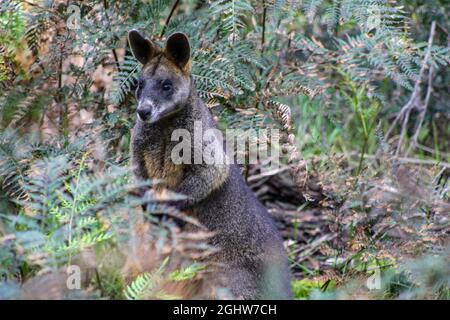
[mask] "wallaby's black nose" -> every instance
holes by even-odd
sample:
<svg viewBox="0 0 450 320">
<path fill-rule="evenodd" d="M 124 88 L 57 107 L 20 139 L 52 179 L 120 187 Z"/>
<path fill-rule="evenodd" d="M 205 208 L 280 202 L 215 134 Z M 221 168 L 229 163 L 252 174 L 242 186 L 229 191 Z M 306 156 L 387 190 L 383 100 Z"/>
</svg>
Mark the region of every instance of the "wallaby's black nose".
<svg viewBox="0 0 450 320">
<path fill-rule="evenodd" d="M 141 120 L 145 121 L 150 117 L 151 113 L 151 109 L 147 109 L 147 108 L 145 109 L 139 109 L 137 110 L 138 116 L 139 116 Z"/>
</svg>

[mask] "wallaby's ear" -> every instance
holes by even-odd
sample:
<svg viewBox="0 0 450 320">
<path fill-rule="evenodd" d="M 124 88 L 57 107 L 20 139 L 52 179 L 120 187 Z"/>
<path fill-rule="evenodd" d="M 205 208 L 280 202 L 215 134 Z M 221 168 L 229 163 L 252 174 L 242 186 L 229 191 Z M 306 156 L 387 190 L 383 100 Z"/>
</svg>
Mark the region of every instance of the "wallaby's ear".
<svg viewBox="0 0 450 320">
<path fill-rule="evenodd" d="M 181 69 L 185 69 L 186 66 L 190 60 L 190 46 L 189 41 L 187 37 L 184 33 L 173 33 L 167 40 L 165 48 L 165 52 L 169 59 L 176 63 Z"/>
<path fill-rule="evenodd" d="M 132 53 L 137 60 L 143 64 L 146 64 L 150 59 L 156 55 L 158 51 L 155 45 L 148 39 L 142 36 L 137 30 L 134 29 L 129 32 L 128 37 L 129 43 Z"/>
</svg>

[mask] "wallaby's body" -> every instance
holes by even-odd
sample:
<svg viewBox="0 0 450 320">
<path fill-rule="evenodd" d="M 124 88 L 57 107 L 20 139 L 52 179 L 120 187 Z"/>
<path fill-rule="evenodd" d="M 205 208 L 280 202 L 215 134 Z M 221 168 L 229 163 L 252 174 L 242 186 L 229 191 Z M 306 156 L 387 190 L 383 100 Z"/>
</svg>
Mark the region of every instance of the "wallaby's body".
<svg viewBox="0 0 450 320">
<path fill-rule="evenodd" d="M 172 132 L 177 129 L 185 129 L 192 133 L 194 129 L 194 120 L 201 124 L 203 130 L 217 127 L 210 111 L 196 94 L 190 72 L 190 49 L 188 41 L 184 34 L 177 33 L 169 37 L 164 50 L 142 36 L 136 31 L 131 31 L 129 37 L 130 45 L 136 58 L 144 64 L 137 91 L 138 109 L 138 120 L 132 132 L 132 161 L 137 179 L 162 179 L 168 189 L 187 196 L 187 200 L 182 201 L 179 208 L 196 218 L 205 226 L 215 234 L 211 242 L 220 249 L 215 258 L 220 267 L 217 271 L 217 285 L 227 287 L 236 298 L 253 299 L 291 299 L 290 273 L 285 252 L 280 235 L 265 208 L 259 202 L 246 184 L 236 165 L 218 164 L 174 164 L 171 157 L 172 149 L 179 141 L 172 141 Z M 225 152 L 222 148 L 216 152 Z"/>
</svg>

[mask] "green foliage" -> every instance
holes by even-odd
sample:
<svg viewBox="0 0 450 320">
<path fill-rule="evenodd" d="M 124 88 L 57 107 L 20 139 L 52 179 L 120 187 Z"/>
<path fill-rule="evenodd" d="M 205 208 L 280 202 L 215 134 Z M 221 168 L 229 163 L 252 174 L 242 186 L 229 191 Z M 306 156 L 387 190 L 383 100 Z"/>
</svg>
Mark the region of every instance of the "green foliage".
<svg viewBox="0 0 450 320">
<path fill-rule="evenodd" d="M 190 280 L 194 278 L 197 274 L 200 271 L 204 269 L 204 265 L 198 264 L 200 263 L 194 263 L 180 270 L 176 270 L 170 274 L 168 278 L 173 281 L 179 281 Z"/>
<path fill-rule="evenodd" d="M 309 299 L 314 292 L 319 292 L 332 291 L 335 285 L 332 281 L 319 281 L 307 279 L 303 279 L 301 280 L 296 280 L 292 282 L 292 288 L 295 298 L 299 300 Z"/>
<path fill-rule="evenodd" d="M 132 57 L 127 57 L 120 66 L 120 71 L 116 74 L 114 79 L 115 85 L 113 90 L 113 94 L 111 98 L 111 102 L 118 104 L 122 103 L 124 100 L 126 95 L 129 93 L 136 82 L 140 71 L 140 64 Z"/>
<path fill-rule="evenodd" d="M 86 250 L 100 251 L 106 247 L 114 251 L 139 242 L 133 228 L 138 216 L 151 225 L 145 243 L 156 243 L 159 251 L 165 245 L 176 247 L 173 226 L 158 221 L 152 213 L 169 213 L 180 218 L 179 212 L 151 199 L 150 211 L 142 216 L 139 209 L 143 201 L 131 194 L 139 186 L 130 181 L 129 154 L 130 129 L 135 121 L 133 92 L 140 66 L 130 53 L 126 39 L 129 29 L 137 28 L 160 45 L 173 31 L 185 32 L 190 38 L 192 49 L 192 74 L 197 91 L 218 118 L 221 127 L 252 129 L 277 127 L 283 131 L 283 150 L 298 150 L 307 163 L 310 177 L 316 169 L 321 175 L 321 187 L 328 188 L 323 201 L 336 200 L 331 214 L 339 240 L 326 242 L 330 252 L 326 252 L 335 280 L 294 280 L 293 287 L 297 299 L 351 297 L 358 288 L 352 280 L 370 277 L 371 267 L 380 266 L 383 274 L 383 289 L 372 296 L 377 298 L 420 297 L 448 298 L 448 281 L 440 241 L 445 233 L 439 219 L 448 200 L 449 127 L 448 89 L 450 53 L 447 42 L 449 8 L 445 1 L 333 0 L 277 1 L 230 0 L 208 1 L 181 1 L 175 9 L 175 1 L 108 0 L 75 2 L 81 13 L 78 29 L 67 29 L 68 14 L 66 4 L 56 6 L 47 1 L 32 5 L 13 0 L 0 2 L 0 276 L 8 280 L 0 284 L 0 298 L 10 298 L 20 294 L 20 286 L 50 270 L 55 271 L 80 258 Z M 121 271 L 124 264 L 114 263 L 114 270 L 98 268 L 97 273 L 84 288 L 110 298 L 178 298 L 158 289 L 164 282 L 193 280 L 204 266 L 190 260 L 171 269 L 166 259 L 155 271 L 140 270 L 140 275 L 131 282 Z M 401 189 L 402 181 L 395 173 L 400 161 L 433 164 L 432 177 L 426 187 L 429 197 L 416 199 L 418 206 L 402 198 L 412 193 Z M 414 253 L 428 257 L 406 266 L 392 256 L 395 251 L 412 243 L 391 237 L 390 232 L 399 227 L 417 243 Z M 430 92 L 427 106 L 412 110 L 407 121 L 393 128 L 390 137 L 386 134 L 397 114 L 419 86 L 418 98 L 424 100 Z M 293 269 L 309 276 L 323 275 L 323 260 L 318 270 L 293 256 Z M 398 140 L 397 132 L 404 129 L 407 150 L 396 156 L 392 151 Z M 294 152 L 287 151 L 286 160 L 295 168 Z M 430 46 L 430 25 L 438 23 Z M 423 115 L 423 123 L 415 141 L 414 134 Z M 300 208 L 307 211 L 313 204 L 307 200 Z M 379 208 L 368 202 L 372 197 L 382 204 Z M 379 199 L 378 189 L 390 192 Z M 302 248 L 297 242 L 292 248 Z"/>
<path fill-rule="evenodd" d="M 127 287 L 125 291 L 125 297 L 129 300 L 139 300 L 153 298 L 168 300 L 175 299 L 180 299 L 180 297 L 165 293 L 162 289 L 157 287 L 166 282 L 175 281 L 184 281 L 193 279 L 197 274 L 200 271 L 205 267 L 196 263 L 180 270 L 176 270 L 166 276 L 164 276 L 169 260 L 168 256 L 155 271 L 149 273 L 145 273 L 137 276 Z"/>
<path fill-rule="evenodd" d="M 159 293 L 152 292 L 155 288 L 162 280 L 162 275 L 165 270 L 168 261 L 167 257 L 161 264 L 154 272 L 150 273 L 145 273 L 138 276 L 136 278 L 126 289 L 125 295 L 128 300 L 140 300 L 153 295 L 157 297 Z"/>
<path fill-rule="evenodd" d="M 0 42 L 2 45 L 13 46 L 18 44 L 20 38 L 23 34 L 25 25 L 24 24 L 23 15 L 23 11 L 20 4 L 9 0 L 4 3 L 1 11 L 0 12 Z"/>
<path fill-rule="evenodd" d="M 32 169 L 36 174 L 24 176 L 22 199 L 15 202 L 27 211 L 15 216 L 3 216 L 9 227 L 17 231 L 17 244 L 23 247 L 26 256 L 38 252 L 46 253 L 50 266 L 55 262 L 59 263 L 86 248 L 94 246 L 111 238 L 111 230 L 107 230 L 103 221 L 98 215 L 107 202 L 110 210 L 112 204 L 111 197 L 118 199 L 126 186 L 123 181 L 128 171 L 115 171 L 110 173 L 108 177 L 101 179 L 85 174 L 83 158 L 77 168 L 72 168 L 73 164 L 64 156 L 37 160 L 31 164 Z"/>
<path fill-rule="evenodd" d="M 244 18 L 248 19 L 252 12 L 253 8 L 250 3 L 244 0 L 220 0 L 212 3 L 211 9 L 213 14 L 220 19 L 221 29 L 227 33 L 230 43 L 233 44 L 238 39 L 239 35 L 239 29 L 244 28 L 245 26 Z"/>
<path fill-rule="evenodd" d="M 39 51 L 40 45 L 40 40 L 43 33 L 47 30 L 48 26 L 45 14 L 36 16 L 34 19 L 28 26 L 26 32 L 26 38 L 28 46 L 33 55 L 37 56 Z"/>
</svg>

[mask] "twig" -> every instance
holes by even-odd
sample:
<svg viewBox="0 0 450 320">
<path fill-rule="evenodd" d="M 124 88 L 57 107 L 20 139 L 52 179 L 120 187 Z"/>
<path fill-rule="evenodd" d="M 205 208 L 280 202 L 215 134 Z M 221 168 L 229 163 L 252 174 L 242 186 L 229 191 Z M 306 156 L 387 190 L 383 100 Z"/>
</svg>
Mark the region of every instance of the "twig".
<svg viewBox="0 0 450 320">
<path fill-rule="evenodd" d="M 273 176 L 281 173 L 285 171 L 287 171 L 291 169 L 291 166 L 284 166 L 270 171 L 268 172 L 262 172 L 262 173 L 250 176 L 247 181 L 250 183 L 251 182 L 257 181 L 261 179 L 269 176 Z"/>
<path fill-rule="evenodd" d="M 277 61 L 273 66 L 267 77 L 266 83 L 264 87 L 264 90 L 268 90 L 268 89 L 274 78 L 281 61 L 282 52 L 281 51 L 277 53 Z M 291 44 L 292 34 L 291 32 L 288 37 L 287 48 L 286 50 L 288 50 Z"/>
<path fill-rule="evenodd" d="M 398 163 L 423 165 L 438 166 L 444 167 L 450 169 L 450 163 L 428 159 L 422 159 L 403 157 L 399 157 L 395 160 L 399 162 Z M 375 160 L 379 160 L 379 156 L 375 155 L 366 154 L 365 158 L 368 159 Z M 355 152 L 351 152 L 346 156 L 349 157 L 359 155 L 359 153 Z"/>
<path fill-rule="evenodd" d="M 109 8 L 107 1 L 108 0 L 103 0 L 103 6 L 105 10 L 105 16 L 108 23 L 108 25 L 109 31 L 112 31 L 110 18 L 107 12 Z M 120 72 L 120 65 L 117 53 L 114 47 L 110 50 L 112 51 L 116 66 L 118 72 Z"/>
<path fill-rule="evenodd" d="M 101 279 L 100 275 L 98 271 L 98 268 L 93 269 L 95 270 L 95 275 L 96 279 L 100 292 L 100 294 L 102 297 L 106 295 L 105 294 Z"/>
<path fill-rule="evenodd" d="M 388 138 L 398 122 L 402 119 L 403 122 L 399 141 L 397 146 L 396 155 L 397 157 L 399 153 L 405 136 L 410 114 L 413 109 L 417 108 L 417 104 L 420 99 L 421 86 L 421 82 L 425 72 L 425 70 L 429 63 L 429 57 L 430 59 L 432 45 L 436 27 L 436 23 L 434 20 L 431 25 L 430 35 L 428 42 L 427 51 L 423 60 L 423 64 L 421 68 L 411 96 L 408 102 L 403 106 L 401 110 L 396 117 L 393 122 L 386 134 L 386 139 Z"/>
<path fill-rule="evenodd" d="M 319 249 L 323 243 L 334 239 L 338 235 L 334 234 L 326 234 L 316 239 L 309 244 L 300 248 L 291 251 L 291 254 L 294 254 L 300 252 L 298 251 L 302 251 L 302 252 L 297 258 L 297 262 L 300 262 L 304 260 L 309 256 Z"/>
<path fill-rule="evenodd" d="M 180 1 L 181 0 L 176 0 L 173 6 L 172 7 L 168 17 L 167 18 L 164 25 L 160 35 L 160 39 L 161 38 L 164 36 L 167 26 L 169 23 L 173 14 L 177 7 Z"/>
<path fill-rule="evenodd" d="M 413 136 L 412 143 L 411 147 L 415 147 L 417 145 L 418 141 L 418 136 L 422 127 L 428 106 L 432 91 L 433 91 L 432 85 L 433 77 L 433 67 L 431 64 L 430 67 L 428 77 L 428 84 L 427 91 L 423 106 L 422 105 L 421 111 L 419 117 L 419 123 L 416 130 L 415 134 Z"/>
<path fill-rule="evenodd" d="M 263 13 L 262 20 L 263 18 L 262 25 L 262 29 L 261 46 L 261 56 L 263 56 L 265 47 L 265 36 L 266 18 L 266 13 L 267 9 L 266 7 L 265 0 L 262 1 L 263 9 Z"/>
<path fill-rule="evenodd" d="M 418 143 L 414 146 L 417 148 L 432 154 L 435 155 L 435 154 L 439 154 L 443 157 L 445 157 L 450 158 L 450 153 L 444 152 L 422 145 Z"/>
<path fill-rule="evenodd" d="M 449 33 L 444 26 L 443 26 L 439 23 L 437 23 L 437 25 L 442 31 L 448 35 L 449 35 Z"/>
</svg>

